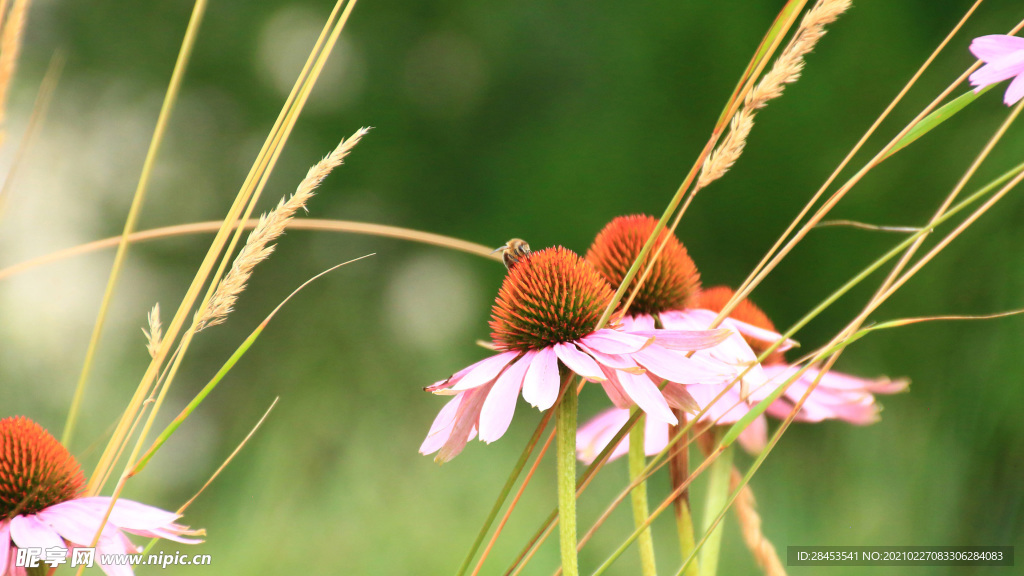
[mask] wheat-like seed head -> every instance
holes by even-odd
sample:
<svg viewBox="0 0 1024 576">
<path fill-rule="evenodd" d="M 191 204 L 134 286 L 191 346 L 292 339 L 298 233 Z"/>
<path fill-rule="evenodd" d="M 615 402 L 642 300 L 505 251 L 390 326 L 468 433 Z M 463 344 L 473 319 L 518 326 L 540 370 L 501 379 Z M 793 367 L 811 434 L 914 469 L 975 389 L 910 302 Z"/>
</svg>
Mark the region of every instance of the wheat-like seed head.
<svg viewBox="0 0 1024 576">
<path fill-rule="evenodd" d="M 276 208 L 261 217 L 233 262 L 232 267 L 222 280 L 205 308 L 196 315 L 196 331 L 222 323 L 232 310 L 238 296 L 245 288 L 255 266 L 270 256 L 275 247 L 272 243 L 280 236 L 299 209 L 306 210 L 306 203 L 314 194 L 316 189 L 332 170 L 343 163 L 344 158 L 370 129 L 363 127 L 347 139 L 340 142 L 336 149 L 311 168 L 292 196 L 281 199 Z"/>
<path fill-rule="evenodd" d="M 743 485 L 734 504 L 734 508 L 738 520 L 743 538 L 754 557 L 757 564 L 763 569 L 766 576 L 786 576 L 786 572 L 776 552 L 774 545 L 766 538 L 761 530 L 761 518 L 757 512 L 755 499 L 752 491 L 747 485 Z M 730 491 L 735 491 L 740 485 L 742 478 L 737 470 L 733 469 L 731 474 L 730 485 Z"/>
<path fill-rule="evenodd" d="M 743 106 L 731 120 L 729 132 L 708 158 L 703 166 L 695 190 L 700 190 L 721 177 L 729 170 L 742 153 L 757 110 L 766 106 L 769 101 L 782 95 L 785 86 L 798 80 L 805 64 L 804 58 L 826 32 L 825 26 L 833 22 L 851 6 L 851 0 L 820 0 L 805 15 L 793 37 L 771 68 L 747 95 Z"/>
<path fill-rule="evenodd" d="M 162 342 L 162 326 L 160 318 L 160 310 L 159 303 L 156 303 L 147 316 L 149 329 L 143 328 L 142 330 L 147 339 L 147 348 L 151 357 L 155 357 Z"/>
</svg>

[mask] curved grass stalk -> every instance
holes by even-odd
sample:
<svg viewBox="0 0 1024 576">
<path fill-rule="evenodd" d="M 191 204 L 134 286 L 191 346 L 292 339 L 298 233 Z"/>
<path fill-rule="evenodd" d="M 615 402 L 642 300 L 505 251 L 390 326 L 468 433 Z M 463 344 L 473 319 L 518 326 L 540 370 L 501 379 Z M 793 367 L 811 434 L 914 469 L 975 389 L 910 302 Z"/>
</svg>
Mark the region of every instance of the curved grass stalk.
<svg viewBox="0 0 1024 576">
<path fill-rule="evenodd" d="M 441 247 L 481 256 L 497 261 L 501 260 L 500 255 L 495 256 L 491 247 L 447 236 L 400 227 L 353 221 L 322 219 L 303 219 L 293 221 L 288 225 L 289 230 L 307 230 L 358 234 L 397 239 Z M 0 270 L 0 280 L 10 277 L 47 264 L 117 246 L 121 238 L 117 236 L 86 243 L 41 256 Z M 167 238 L 217 232 L 222 225 L 222 221 L 205 221 L 158 228 L 136 232 L 128 236 L 128 243 L 138 243 Z M 253 229 L 259 219 L 249 219 L 244 223 L 245 229 Z"/>
<path fill-rule="evenodd" d="M 190 18 L 161 108 L 124 227 L 90 339 L 84 360 L 61 437 L 61 444 L 70 446 L 90 373 L 106 318 L 127 252 L 128 244 L 125 238 L 134 231 L 144 202 L 151 174 L 172 114 L 205 11 L 208 0 L 196 0 Z"/>
</svg>

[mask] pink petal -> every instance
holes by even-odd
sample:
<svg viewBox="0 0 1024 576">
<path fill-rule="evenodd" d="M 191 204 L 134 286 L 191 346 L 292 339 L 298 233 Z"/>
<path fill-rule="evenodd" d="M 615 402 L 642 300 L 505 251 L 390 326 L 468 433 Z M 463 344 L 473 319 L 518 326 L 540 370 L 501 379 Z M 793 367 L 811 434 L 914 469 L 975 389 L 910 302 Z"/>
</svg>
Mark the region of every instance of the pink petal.
<svg viewBox="0 0 1024 576">
<path fill-rule="evenodd" d="M 0 576 L 6 575 L 6 569 L 8 565 L 8 558 L 11 551 L 11 545 L 9 523 L 8 521 L 0 521 Z"/>
<path fill-rule="evenodd" d="M 583 338 L 582 342 L 595 350 L 608 354 L 627 354 L 641 350 L 647 346 L 653 341 L 653 337 L 645 337 L 609 329 L 602 329 Z"/>
<path fill-rule="evenodd" d="M 483 404 L 478 425 L 480 439 L 485 442 L 490 443 L 500 438 L 506 431 L 512 420 L 516 404 L 531 358 L 524 357 L 507 368 L 499 377 L 488 394 Z"/>
<path fill-rule="evenodd" d="M 120 528 L 147 529 L 156 528 L 172 524 L 180 515 L 166 510 L 125 499 L 117 499 L 109 517 L 109 522 Z M 87 506 L 103 514 L 109 506 L 110 497 L 89 497 L 75 500 L 78 504 Z"/>
<path fill-rule="evenodd" d="M 625 372 L 621 372 L 616 375 L 620 385 L 625 393 L 650 417 L 655 419 L 677 425 L 678 421 L 672 412 L 666 400 L 657 386 L 647 377 L 634 375 Z"/>
<path fill-rule="evenodd" d="M 605 380 L 600 367 L 596 361 L 588 355 L 578 350 L 574 345 L 566 343 L 558 343 L 554 345 L 554 349 L 559 359 L 571 370 L 575 373 L 589 380 L 599 382 Z"/>
<path fill-rule="evenodd" d="M 629 409 L 610 409 L 602 412 L 578 428 L 577 433 L 577 458 L 588 465 L 592 463 L 623 425 L 628 421 L 630 414 Z M 609 461 L 625 453 L 628 446 L 627 435 L 609 457 Z"/>
<path fill-rule="evenodd" d="M 645 330 L 654 330 L 656 327 L 654 317 L 646 314 L 638 314 L 640 315 L 624 316 L 621 321 L 623 331 L 628 333 L 631 332 Z"/>
<path fill-rule="evenodd" d="M 1008 106 L 1014 105 L 1024 97 L 1024 70 L 1022 70 L 1010 84 L 1004 96 L 1004 103 Z"/>
<path fill-rule="evenodd" d="M 54 547 L 66 547 L 65 543 L 53 529 L 33 515 L 18 515 L 10 520 L 10 536 L 15 545 L 21 548 L 36 547 L 44 549 Z"/>
<path fill-rule="evenodd" d="M 451 434 L 434 459 L 440 463 L 449 461 L 460 453 L 468 441 L 475 433 L 482 405 L 490 389 L 490 385 L 472 388 L 466 394 L 457 411 Z"/>
<path fill-rule="evenodd" d="M 53 528 L 60 536 L 69 541 L 84 546 L 89 545 L 95 536 L 106 509 L 107 504 L 103 504 L 100 509 L 82 501 L 87 499 L 79 499 L 64 502 L 50 507 L 40 512 L 37 516 L 44 522 Z M 117 537 L 117 529 L 108 521 L 103 527 L 100 537 L 100 542 Z"/>
<path fill-rule="evenodd" d="M 452 390 L 465 390 L 477 387 L 491 382 L 496 378 L 503 368 L 511 362 L 519 353 L 515 351 L 508 351 L 485 359 L 474 364 L 471 370 L 464 375 L 460 380 L 451 387 Z"/>
<path fill-rule="evenodd" d="M 427 436 L 419 449 L 420 453 L 426 455 L 437 451 L 447 442 L 451 434 L 454 424 L 455 418 L 458 408 L 465 396 L 466 392 L 462 392 L 458 394 L 443 407 L 436 417 L 429 431 Z"/>
<path fill-rule="evenodd" d="M 710 330 L 659 330 L 631 332 L 641 336 L 653 336 L 657 345 L 666 348 L 687 351 L 700 350 L 718 345 L 728 337 L 732 331 L 722 328 Z"/>
<path fill-rule="evenodd" d="M 558 360 L 554 348 L 549 346 L 538 351 L 533 356 L 525 377 L 522 392 L 523 397 L 527 402 L 543 411 L 549 409 L 556 401 L 559 393 L 560 383 L 558 368 Z"/>
<path fill-rule="evenodd" d="M 109 576 L 133 576 L 133 571 L 130 565 L 112 564 L 104 564 L 100 563 L 101 558 L 107 554 L 125 554 L 138 552 L 125 538 L 114 542 L 97 545 L 96 549 L 95 564 L 100 566 L 103 572 Z"/>
<path fill-rule="evenodd" d="M 974 56 L 983 61 L 988 62 L 1007 55 L 1013 52 L 1024 50 L 1024 38 L 1006 35 L 987 35 L 973 39 L 969 49 Z"/>
<path fill-rule="evenodd" d="M 473 364 L 457 372 L 448 378 L 437 382 L 424 388 L 425 391 L 438 394 L 445 394 L 442 391 L 449 388 L 459 381 L 466 373 L 477 365 Z"/>
</svg>

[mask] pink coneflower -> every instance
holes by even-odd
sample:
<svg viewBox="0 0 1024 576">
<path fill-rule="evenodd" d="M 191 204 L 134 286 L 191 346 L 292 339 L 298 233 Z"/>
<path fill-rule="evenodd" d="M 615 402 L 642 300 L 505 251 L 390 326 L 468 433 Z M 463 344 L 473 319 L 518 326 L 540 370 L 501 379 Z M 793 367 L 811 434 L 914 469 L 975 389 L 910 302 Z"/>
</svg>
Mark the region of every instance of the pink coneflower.
<svg viewBox="0 0 1024 576">
<path fill-rule="evenodd" d="M 987 63 L 970 75 L 969 80 L 977 92 L 987 86 L 1010 78 L 1014 78 L 1004 95 L 1004 103 L 1009 106 L 1014 104 L 1024 97 L 1024 38 L 1006 35 L 988 35 L 973 39 L 969 50 L 980 60 Z"/>
<path fill-rule="evenodd" d="M 671 406 L 684 407 L 692 402 L 686 394 L 663 393 L 647 373 L 656 374 L 660 379 L 687 382 L 707 377 L 708 370 L 687 358 L 685 353 L 717 345 L 728 335 L 728 330 L 660 331 L 651 326 L 632 329 L 616 326 L 597 329 L 597 324 L 614 291 L 593 266 L 569 250 L 557 246 L 529 254 L 518 260 L 505 278 L 492 311 L 492 338 L 500 353 L 476 363 L 426 389 L 437 394 L 456 395 L 438 414 L 419 452 L 426 454 L 440 451 L 436 458 L 440 463 L 454 458 L 477 433 L 482 441 L 491 442 L 503 436 L 511 421 L 520 389 L 526 402 L 544 411 L 557 401 L 560 384 L 560 365 L 591 382 L 599 382 L 617 406 L 637 405 L 654 420 L 676 424 Z"/>
<path fill-rule="evenodd" d="M 42 427 L 26 417 L 9 417 L 0 420 L 0 576 L 23 576 L 26 568 L 15 566 L 18 548 L 89 547 L 100 526 L 110 502 L 108 497 L 80 497 L 85 483 L 81 468 L 66 448 Z M 115 504 L 98 542 L 96 560 L 103 554 L 122 554 L 139 552 L 122 531 L 146 537 L 162 538 L 184 543 L 197 543 L 202 541 L 182 537 L 201 535 L 203 531 L 195 531 L 174 523 L 177 514 L 120 498 Z M 110 576 L 132 575 L 131 566 L 100 565 L 103 571 Z"/>
<path fill-rule="evenodd" d="M 859 426 L 877 422 L 880 409 L 873 394 L 891 394 L 906 390 L 908 383 L 904 380 L 891 381 L 887 378 L 865 379 L 833 371 L 824 374 L 795 417 L 794 421 L 817 422 L 828 419 L 843 420 Z M 604 412 L 582 427 L 577 437 L 578 457 L 589 464 L 604 448 L 629 417 L 628 411 Z M 775 351 L 766 358 L 761 370 L 765 380 L 752 388 L 749 401 L 756 402 L 766 397 L 800 368 L 786 364 L 782 352 Z M 821 372 L 811 367 L 790 385 L 783 396 L 768 406 L 767 414 L 784 420 Z M 762 311 L 748 300 L 743 300 L 732 311 L 729 318 L 760 330 L 760 336 L 775 333 L 774 325 Z M 748 410 L 736 390 L 729 390 L 710 410 L 724 416 L 718 423 L 733 422 Z M 701 309 L 718 314 L 735 293 L 729 287 L 715 287 L 702 292 L 697 301 Z M 768 423 L 760 416 L 741 434 L 739 441 L 747 451 L 756 452 L 763 448 Z M 668 427 L 660 423 L 647 424 L 644 450 L 650 455 L 664 450 L 668 440 Z M 758 355 L 766 351 L 772 340 L 745 335 L 746 341 Z M 611 459 L 625 454 L 628 439 L 627 434 L 612 453 Z M 706 394 L 698 387 L 690 387 L 691 393 L 703 406 Z"/>
<path fill-rule="evenodd" d="M 718 313 L 700 306 L 700 278 L 697 269 L 682 243 L 667 230 L 662 230 L 655 246 L 665 241 L 665 248 L 638 292 L 622 322 L 627 330 L 652 329 L 659 323 L 661 328 L 672 330 L 699 330 L 708 328 Z M 698 382 L 673 381 L 665 390 L 684 388 L 675 384 L 694 384 L 685 387 L 684 392 L 706 396 L 717 385 L 711 398 L 743 374 L 739 388 L 744 392 L 750 383 L 761 383 L 764 379 L 757 362 L 757 356 L 745 338 L 772 343 L 781 338 L 777 333 L 730 318 L 722 322 L 721 327 L 730 330 L 730 336 L 717 346 L 704 349 L 692 355 L 692 360 L 716 374 L 715 378 L 705 378 Z M 614 218 L 597 236 L 586 257 L 612 285 L 620 283 L 657 224 L 657 219 L 644 214 Z M 786 341 L 780 349 L 788 348 L 793 343 Z M 723 414 L 709 414 L 713 419 Z M 638 280 L 634 278 L 631 290 Z"/>
</svg>

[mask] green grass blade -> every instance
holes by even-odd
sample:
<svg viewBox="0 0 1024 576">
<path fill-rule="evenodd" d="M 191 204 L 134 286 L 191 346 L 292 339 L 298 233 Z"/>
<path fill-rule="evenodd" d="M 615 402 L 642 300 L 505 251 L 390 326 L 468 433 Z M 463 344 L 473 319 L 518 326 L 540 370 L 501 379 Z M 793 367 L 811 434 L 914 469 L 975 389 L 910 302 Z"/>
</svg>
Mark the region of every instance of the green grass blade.
<svg viewBox="0 0 1024 576">
<path fill-rule="evenodd" d="M 980 96 L 991 89 L 993 85 L 989 85 L 976 94 L 973 90 L 965 93 L 944 105 L 927 116 L 907 132 L 889 151 L 881 160 L 885 160 L 923 136 L 959 112 L 974 101 Z"/>
</svg>

